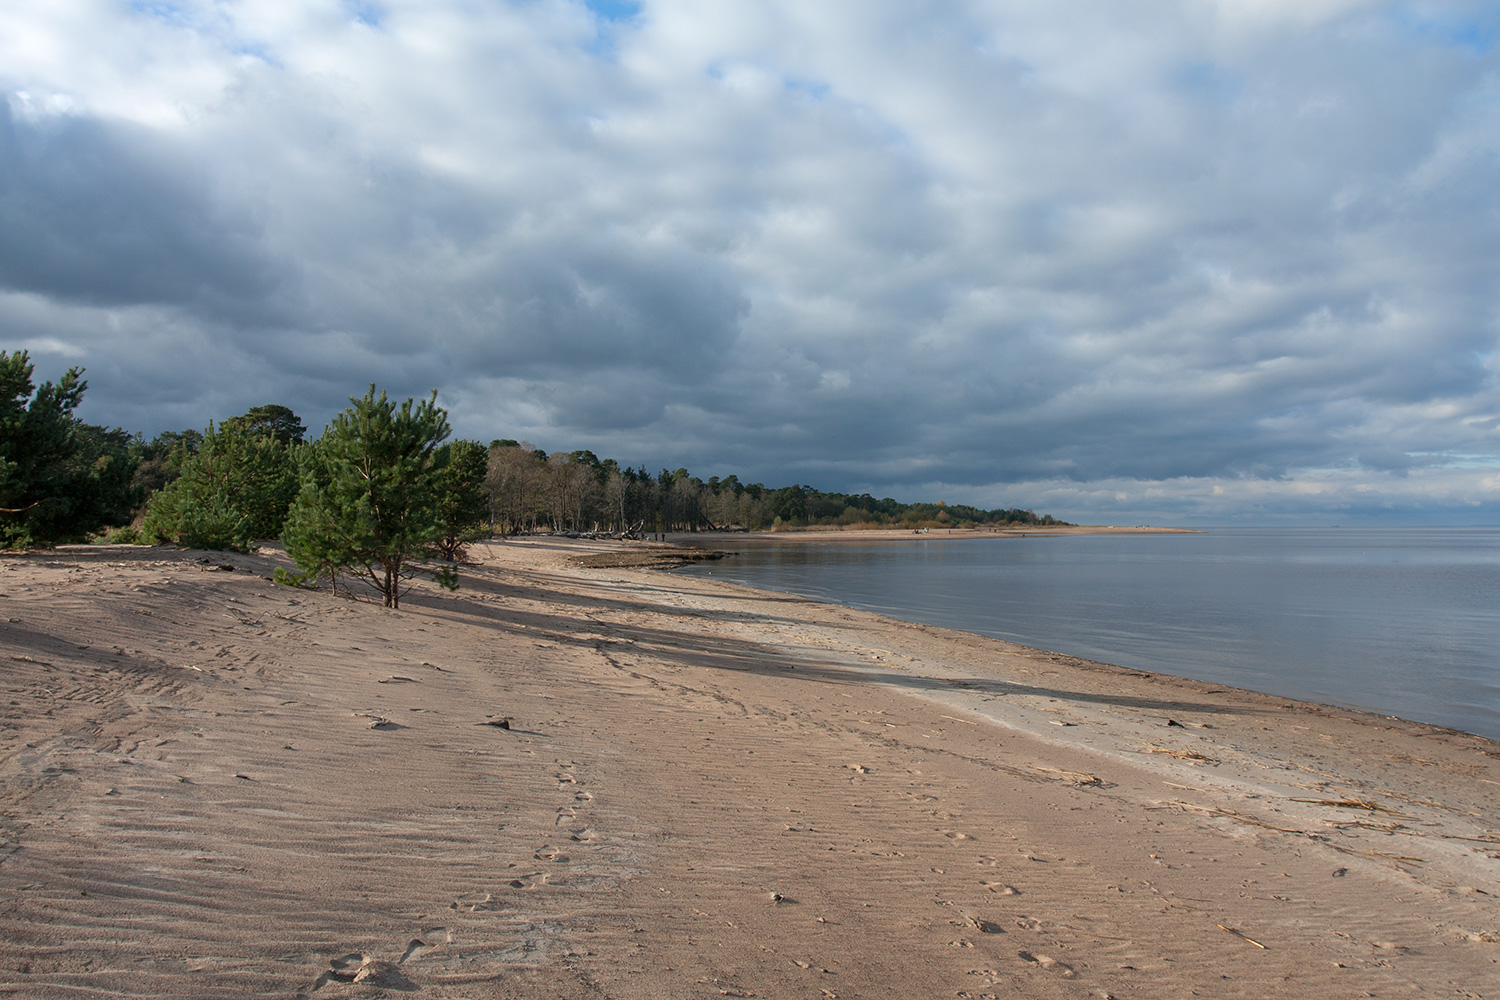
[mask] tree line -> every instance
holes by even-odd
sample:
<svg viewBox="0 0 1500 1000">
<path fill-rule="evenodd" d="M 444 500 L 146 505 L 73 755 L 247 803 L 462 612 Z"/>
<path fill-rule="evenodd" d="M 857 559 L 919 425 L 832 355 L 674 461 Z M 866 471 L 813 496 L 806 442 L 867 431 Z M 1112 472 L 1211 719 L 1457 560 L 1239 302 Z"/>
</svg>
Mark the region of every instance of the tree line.
<svg viewBox="0 0 1500 1000">
<path fill-rule="evenodd" d="M 731 477 L 702 480 L 679 468 L 653 474 L 581 451 L 547 453 L 519 440 L 452 440 L 446 412 L 431 398 L 395 403 L 372 385 L 310 442 L 300 418 L 284 405 L 264 405 L 196 431 L 165 432 L 153 439 L 84 423 L 73 415 L 88 385 L 76 367 L 55 383 L 35 384 L 28 352 L 0 353 L 0 546 L 20 548 L 87 539 L 247 551 L 260 539 L 281 539 L 300 570 L 285 582 L 306 583 L 326 576 L 335 588 L 340 575 L 364 581 L 394 607 L 413 568 L 429 555 L 451 565 L 427 570 L 447 585 L 466 545 L 482 537 L 541 531 L 635 535 L 672 531 L 743 530 L 815 525 L 934 526 L 1063 524 L 1029 510 L 901 503 L 889 498 L 825 492 L 803 485 L 772 488 Z"/>
<path fill-rule="evenodd" d="M 585 450 L 548 453 L 512 439 L 490 442 L 486 486 L 497 533 L 543 530 L 608 533 L 719 530 L 756 530 L 810 526 L 935 527 L 1054 525 L 1065 523 L 1027 509 L 1007 508 L 990 510 L 942 503 L 902 503 L 890 498 L 822 491 L 800 483 L 773 489 L 759 483 L 742 483 L 736 475 L 700 479 L 682 468 L 650 474 L 645 467 L 633 469 Z"/>
</svg>

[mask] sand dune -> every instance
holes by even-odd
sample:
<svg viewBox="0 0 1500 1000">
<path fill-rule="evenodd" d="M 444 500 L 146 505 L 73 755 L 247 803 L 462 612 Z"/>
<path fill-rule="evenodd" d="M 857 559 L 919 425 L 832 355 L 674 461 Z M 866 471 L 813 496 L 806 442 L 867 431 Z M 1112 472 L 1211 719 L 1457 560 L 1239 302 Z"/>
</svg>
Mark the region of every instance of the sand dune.
<svg viewBox="0 0 1500 1000">
<path fill-rule="evenodd" d="M 0 839 L 0 993 L 28 997 L 851 997 L 1480 996 L 1500 994 L 1499 745 L 1466 734 L 1121 669 L 707 580 L 626 568 L 580 568 L 570 560 L 606 545 L 541 540 L 480 546 L 455 595 L 419 585 L 399 611 L 269 583 L 277 552 L 246 556 L 104 546 L 0 558 Z"/>
</svg>

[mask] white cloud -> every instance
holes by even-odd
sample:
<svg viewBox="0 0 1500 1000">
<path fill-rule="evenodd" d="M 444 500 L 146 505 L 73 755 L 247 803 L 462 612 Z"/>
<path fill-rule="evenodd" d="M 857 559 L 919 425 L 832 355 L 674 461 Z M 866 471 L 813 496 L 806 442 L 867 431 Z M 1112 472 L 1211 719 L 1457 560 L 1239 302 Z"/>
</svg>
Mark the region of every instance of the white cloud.
<svg viewBox="0 0 1500 1000">
<path fill-rule="evenodd" d="M 1500 458 L 1493 290 L 1500 240 L 1489 205 L 1497 182 L 1495 15 L 1479 3 L 1259 2 L 1039 5 L 1015 1 L 952 5 L 644 2 L 634 18 L 604 21 L 570 0 L 483 4 L 396 0 L 365 11 L 343 3 L 185 2 L 151 12 L 97 0 L 0 9 L 0 305 L 8 340 L 90 367 L 89 418 L 155 432 L 278 400 L 318 424 L 373 379 L 401 394 L 441 388 L 460 431 L 753 478 L 910 495 L 943 483 L 984 504 L 1026 502 L 1022 486 L 1082 510 L 1117 511 L 1116 491 L 1176 514 L 1257 510 L 1272 496 L 1362 497 L 1415 506 L 1494 500 L 1472 468 Z"/>
</svg>

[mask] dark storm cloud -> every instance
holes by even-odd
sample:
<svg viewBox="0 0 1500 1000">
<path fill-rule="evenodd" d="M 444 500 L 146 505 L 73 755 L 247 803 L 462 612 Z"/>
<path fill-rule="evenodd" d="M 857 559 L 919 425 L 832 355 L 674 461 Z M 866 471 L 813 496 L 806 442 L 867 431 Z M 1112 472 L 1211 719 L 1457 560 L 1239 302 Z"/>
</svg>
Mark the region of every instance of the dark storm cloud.
<svg viewBox="0 0 1500 1000">
<path fill-rule="evenodd" d="M 673 247 L 657 249 L 582 234 L 575 243 L 507 242 L 505 264 L 496 264 L 485 288 L 472 288 L 468 301 L 474 304 L 453 325 L 468 335 L 457 343 L 499 371 L 554 378 L 598 371 L 631 371 L 631 383 L 650 371 L 675 380 L 700 379 L 718 366 L 748 305 L 730 277 L 716 261 Z M 596 426 L 586 421 L 576 426 Z"/>
<path fill-rule="evenodd" d="M 149 303 L 195 304 L 205 312 L 254 309 L 276 291 L 278 267 L 261 253 L 252 224 L 213 203 L 206 178 L 173 162 L 173 150 L 147 131 L 124 124 L 74 116 L 37 122 L 16 121 L 9 102 L 0 103 L 0 287 L 28 291 L 65 301 L 107 306 Z"/>
<path fill-rule="evenodd" d="M 1495 284 L 1500 274 L 1500 69 L 1493 44 L 1500 22 L 1486 4 L 1341 0 L 956 5 L 601 3 L 178 4 L 169 12 L 60 0 L 43 11 L 0 11 L 0 320 L 7 340 L 48 364 L 90 367 L 89 417 L 155 432 L 282 401 L 317 427 L 371 380 L 401 396 L 438 387 L 459 431 L 746 479 L 1040 508 L 1076 518 L 1259 516 L 1280 508 L 1448 510 L 1500 500 Z"/>
</svg>

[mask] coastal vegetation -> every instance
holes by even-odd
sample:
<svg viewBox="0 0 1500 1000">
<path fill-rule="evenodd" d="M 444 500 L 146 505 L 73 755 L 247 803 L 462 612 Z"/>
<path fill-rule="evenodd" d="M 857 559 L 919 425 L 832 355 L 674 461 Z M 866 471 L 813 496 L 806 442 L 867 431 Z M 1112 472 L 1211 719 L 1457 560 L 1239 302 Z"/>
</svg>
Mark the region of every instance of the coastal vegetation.
<svg viewBox="0 0 1500 1000">
<path fill-rule="evenodd" d="M 737 476 L 698 478 L 682 468 L 650 474 L 645 467 L 633 469 L 585 450 L 548 454 L 524 442 L 500 440 L 490 444 L 490 473 L 485 485 L 491 498 L 495 530 L 504 533 L 543 530 L 620 532 L 625 531 L 777 530 L 811 526 L 910 528 L 1064 524 L 1052 517 L 1017 508 L 986 510 L 970 506 L 935 503 L 902 503 L 890 498 L 877 499 L 870 494 L 829 493 L 801 483 L 774 489 L 758 483 L 742 483 Z"/>
<path fill-rule="evenodd" d="M 292 448 L 275 436 L 242 420 L 226 420 L 216 428 L 212 423 L 196 440 L 194 449 L 179 455 L 176 477 L 154 493 L 147 504 L 138 537 L 144 543 L 172 542 L 185 547 L 249 551 L 255 539 L 278 537 L 299 487 L 297 464 Z"/>
<path fill-rule="evenodd" d="M 87 386 L 80 368 L 71 368 L 56 382 L 33 383 L 34 368 L 26 351 L 12 353 L 0 351 L 0 547 L 25 547 L 78 539 L 107 525 L 129 523 L 144 496 L 132 477 L 141 460 L 128 433 L 82 423 L 73 415 Z"/>
<path fill-rule="evenodd" d="M 370 582 L 389 604 L 396 604 L 409 560 L 421 552 L 451 563 L 463 558 L 465 545 L 484 536 L 542 531 L 632 535 L 705 530 L 786 530 L 814 526 L 907 528 L 1064 524 L 1024 508 L 992 509 L 825 491 L 803 484 L 772 487 L 731 476 L 702 479 L 681 468 L 651 473 L 584 450 L 547 452 L 520 440 L 450 440 L 446 413 L 435 400 L 395 402 L 372 386 L 311 442 L 294 411 L 272 403 L 197 429 L 161 433 L 155 438 L 83 423 L 74 414 L 87 386 L 78 367 L 38 387 L 27 352 L 0 352 L 0 547 L 25 547 L 91 539 L 247 551 L 260 539 L 281 539 L 308 578 L 350 572 Z"/>
<path fill-rule="evenodd" d="M 334 418 L 316 445 L 301 449 L 302 485 L 285 518 L 283 538 L 288 552 L 307 578 L 351 572 L 379 593 L 386 607 L 398 608 L 404 579 L 410 575 L 411 560 L 429 551 L 445 533 L 442 498 L 453 449 L 441 445 L 450 434 L 445 412 L 436 405 L 436 395 L 418 403 L 410 399 L 398 405 L 374 387 Z M 438 572 L 440 582 L 453 585 L 452 569 Z"/>
</svg>

